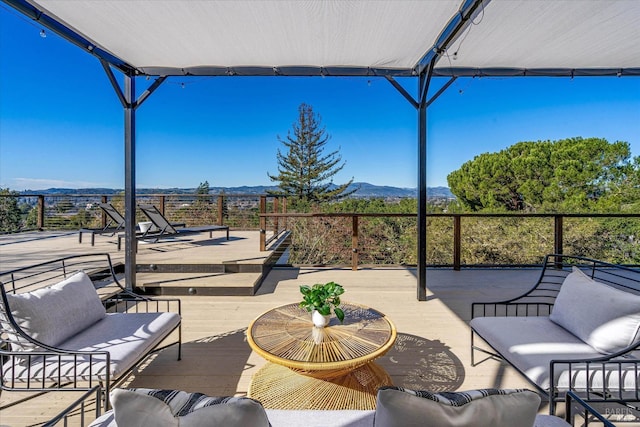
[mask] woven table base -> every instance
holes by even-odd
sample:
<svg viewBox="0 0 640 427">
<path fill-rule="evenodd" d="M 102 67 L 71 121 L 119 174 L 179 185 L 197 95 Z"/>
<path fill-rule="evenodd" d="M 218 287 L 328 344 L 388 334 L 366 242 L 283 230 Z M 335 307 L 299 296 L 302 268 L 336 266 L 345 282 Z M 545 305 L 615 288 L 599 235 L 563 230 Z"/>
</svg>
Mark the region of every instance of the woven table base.
<svg viewBox="0 0 640 427">
<path fill-rule="evenodd" d="M 259 400 L 265 408 L 274 409 L 301 409 L 332 410 L 351 409 L 356 410 L 375 409 L 377 389 L 384 385 L 392 385 L 391 379 L 384 369 L 372 362 L 353 370 L 341 376 L 329 379 L 320 379 L 298 373 L 280 365 L 268 362 L 253 377 L 249 391 L 249 397 Z"/>
</svg>

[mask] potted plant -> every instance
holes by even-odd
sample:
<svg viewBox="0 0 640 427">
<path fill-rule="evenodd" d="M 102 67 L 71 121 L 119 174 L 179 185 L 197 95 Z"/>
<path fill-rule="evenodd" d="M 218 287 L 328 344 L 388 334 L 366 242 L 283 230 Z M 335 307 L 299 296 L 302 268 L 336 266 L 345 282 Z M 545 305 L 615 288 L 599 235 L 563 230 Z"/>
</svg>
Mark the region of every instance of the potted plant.
<svg viewBox="0 0 640 427">
<path fill-rule="evenodd" d="M 316 327 L 322 327 L 327 326 L 332 310 L 341 323 L 344 319 L 344 312 L 338 307 L 340 304 L 340 297 L 344 292 L 344 288 L 340 285 L 334 282 L 330 282 L 323 284 L 315 284 L 311 287 L 306 285 L 300 286 L 300 291 L 303 295 L 303 299 L 298 306 L 312 313 L 312 319 Z"/>
</svg>

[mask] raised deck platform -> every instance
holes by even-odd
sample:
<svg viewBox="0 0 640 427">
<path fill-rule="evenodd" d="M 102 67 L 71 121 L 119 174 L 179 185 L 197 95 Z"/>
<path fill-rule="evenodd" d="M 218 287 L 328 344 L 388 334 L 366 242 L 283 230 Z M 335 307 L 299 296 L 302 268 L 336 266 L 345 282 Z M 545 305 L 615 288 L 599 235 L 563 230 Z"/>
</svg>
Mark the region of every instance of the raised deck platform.
<svg viewBox="0 0 640 427">
<path fill-rule="evenodd" d="M 139 242 L 136 260 L 137 276 L 136 286 L 147 293 L 157 295 L 254 295 L 269 271 L 277 261 L 290 241 L 287 234 L 281 236 L 262 253 L 259 249 L 260 236 L 258 231 L 231 230 L 228 241 L 224 235 L 215 235 L 210 239 L 207 233 L 169 238 L 156 243 Z M 89 252 L 98 253 L 109 252 L 114 262 L 124 262 L 124 251 L 117 251 L 117 236 L 96 235 L 94 247 L 88 242 L 78 243 L 77 232 L 33 232 L 0 236 L 0 270 L 6 270 L 48 259 Z"/>
</svg>

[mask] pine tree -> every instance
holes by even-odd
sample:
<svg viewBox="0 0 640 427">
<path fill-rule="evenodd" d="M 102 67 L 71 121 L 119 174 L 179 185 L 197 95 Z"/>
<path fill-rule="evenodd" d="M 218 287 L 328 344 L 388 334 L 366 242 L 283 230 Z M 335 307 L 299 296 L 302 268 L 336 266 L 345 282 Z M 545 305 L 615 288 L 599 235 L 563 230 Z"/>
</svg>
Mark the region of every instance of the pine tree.
<svg viewBox="0 0 640 427">
<path fill-rule="evenodd" d="M 278 136 L 278 140 L 286 147 L 286 155 L 279 148 L 277 153 L 278 169 L 278 175 L 267 174 L 271 180 L 278 183 L 280 190 L 271 194 L 293 197 L 298 201 L 313 202 L 319 202 L 337 200 L 354 193 L 358 188 L 347 190 L 353 181 L 353 177 L 349 182 L 339 185 L 334 185 L 331 178 L 346 166 L 337 150 L 325 155 L 323 151 L 330 137 L 321 123 L 321 117 L 315 113 L 310 105 L 303 103 L 298 107 L 298 120 L 292 126 L 292 130 L 288 131 L 286 140 Z"/>
<path fill-rule="evenodd" d="M 18 206 L 18 192 L 10 191 L 7 187 L 7 189 L 0 188 L 0 194 L 8 197 L 0 197 L 0 232 L 17 232 L 21 227 L 21 212 Z"/>
</svg>

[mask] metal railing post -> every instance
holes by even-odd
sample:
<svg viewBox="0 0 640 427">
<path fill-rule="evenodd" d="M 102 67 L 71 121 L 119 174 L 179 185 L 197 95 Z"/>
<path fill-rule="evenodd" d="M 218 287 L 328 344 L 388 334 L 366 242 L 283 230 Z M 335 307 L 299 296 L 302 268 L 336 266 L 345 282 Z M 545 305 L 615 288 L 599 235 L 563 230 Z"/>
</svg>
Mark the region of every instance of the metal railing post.
<svg viewBox="0 0 640 427">
<path fill-rule="evenodd" d="M 224 195 L 218 195 L 217 200 L 217 221 L 218 225 L 223 225 L 224 217 L 223 213 L 224 201 Z"/>
<path fill-rule="evenodd" d="M 453 233 L 454 245 L 453 262 L 455 271 L 461 271 L 461 215 L 453 215 Z"/>
<path fill-rule="evenodd" d="M 163 215 L 167 215 L 165 214 L 166 210 L 166 205 L 165 207 L 166 201 L 166 197 L 163 195 L 161 195 L 160 198 L 160 205 L 159 209 L 162 214 Z"/>
<path fill-rule="evenodd" d="M 554 215 L 554 254 L 563 254 L 563 215 Z M 555 268 L 562 268 L 561 258 L 556 258 L 556 263 Z"/>
<path fill-rule="evenodd" d="M 283 200 L 282 207 L 282 213 L 287 213 L 287 200 L 286 196 L 284 196 L 282 202 Z M 284 217 L 283 225 L 283 229 L 286 230 L 287 230 L 288 226 L 288 217 Z"/>
<path fill-rule="evenodd" d="M 273 227 L 274 235 L 278 235 L 279 231 L 279 221 L 277 216 L 273 218 Z M 279 207 L 279 198 L 275 197 L 273 201 L 273 211 L 274 213 L 278 213 Z"/>
<path fill-rule="evenodd" d="M 45 208 L 45 204 L 44 195 L 38 195 L 37 227 L 37 228 L 41 230 L 44 228 Z"/>
<path fill-rule="evenodd" d="M 101 209 L 101 227 L 104 228 L 106 227 L 107 223 L 107 216 L 104 210 Z M 101 198 L 101 203 L 107 203 L 108 200 L 106 195 L 102 195 Z"/>
<path fill-rule="evenodd" d="M 357 272 L 358 268 L 358 230 L 358 216 L 353 214 L 352 219 L 352 270 Z"/>
<path fill-rule="evenodd" d="M 266 217 L 260 215 L 260 251 L 266 251 Z M 260 196 L 259 211 L 260 214 L 266 214 L 266 196 Z"/>
</svg>

